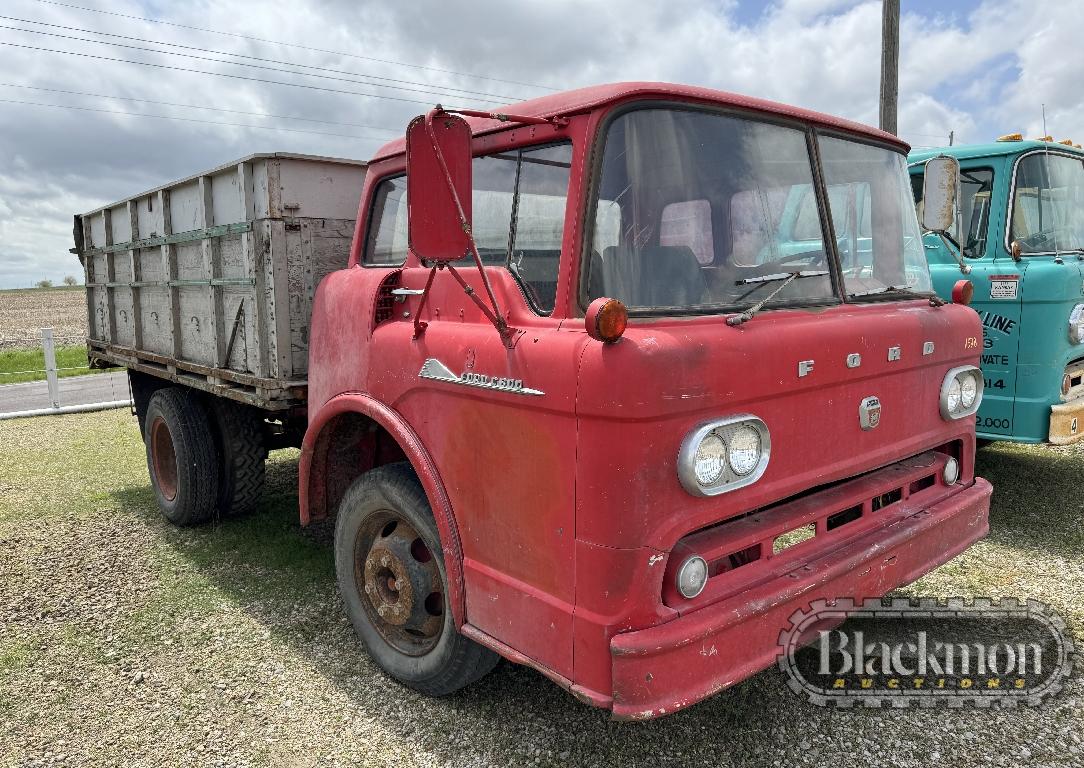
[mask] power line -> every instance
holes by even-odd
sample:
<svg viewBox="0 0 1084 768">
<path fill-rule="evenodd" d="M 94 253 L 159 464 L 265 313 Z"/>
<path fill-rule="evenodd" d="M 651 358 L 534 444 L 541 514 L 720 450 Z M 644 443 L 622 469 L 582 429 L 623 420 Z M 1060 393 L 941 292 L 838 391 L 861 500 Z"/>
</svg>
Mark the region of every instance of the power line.
<svg viewBox="0 0 1084 768">
<path fill-rule="evenodd" d="M 550 91 L 557 91 L 561 89 L 544 85 L 491 77 L 448 69 L 325 49 L 237 33 L 223 31 L 162 20 L 110 11 L 50 0 L 35 0 L 40 3 L 145 22 L 242 39 L 322 53 L 418 69 L 495 82 L 525 86 Z"/>
<path fill-rule="evenodd" d="M 5 99 L 0 99 L 0 104 L 11 104 L 55 108 L 139 117 L 215 125 L 290 132 L 380 141 L 387 141 L 386 137 L 376 137 L 307 130 L 264 125 L 259 125 L 205 120 L 194 118 L 123 111 L 100 108 Z"/>
<path fill-rule="evenodd" d="M 176 56 L 211 62 L 311 77 L 318 77 L 366 85 L 373 87 L 431 95 L 437 97 L 462 98 L 445 92 L 371 83 L 347 78 L 313 74 L 263 65 L 237 62 L 193 54 L 168 51 L 122 43 L 97 40 L 41 30 L 27 29 L 0 24 L 0 29 L 3 29 L 82 42 L 126 48 L 139 51 Z M 480 98 L 476 100 L 501 104 L 501 99 Z"/>
<path fill-rule="evenodd" d="M 400 84 L 428 87 L 434 87 L 430 83 L 406 80 L 366 74 L 255 56 L 155 40 L 65 25 L 0 15 L 0 19 L 22 23 L 27 23 L 59 29 L 168 47 L 264 62 L 317 71 Z M 451 87 L 440 86 L 443 90 L 439 93 L 432 91 L 416 91 L 438 95 L 453 95 L 445 92 L 455 92 L 459 94 L 514 101 L 524 100 L 522 96 L 512 96 Z M 2 28 L 60 37 L 67 37 L 62 35 L 35 30 L 28 30 L 11 27 Z M 105 45 L 110 43 L 83 38 L 68 38 Z M 378 87 L 392 87 L 364 81 L 349 80 L 349 82 L 361 82 Z M 185 55 L 164 51 L 154 51 L 160 53 L 167 53 L 173 55 Z M 253 66 L 223 61 L 240 66 Z M 118 47 L 128 47 L 117 43 Z M 149 50 L 141 48 L 135 47 L 139 50 Z M 344 79 L 328 77 L 328 79 Z M 294 74 L 308 74 L 294 72 Z"/>
<path fill-rule="evenodd" d="M 401 133 L 403 129 L 394 129 L 348 122 L 333 121 L 284 115 L 280 115 L 190 104 L 144 99 L 133 97 L 44 87 L 12 83 L 6 83 L 0 82 L 0 87 L 27 89 L 57 93 L 136 102 L 184 108 L 214 111 L 275 119 L 282 119 L 383 131 L 395 134 Z"/>
<path fill-rule="evenodd" d="M 295 83 L 243 75 L 188 68 L 179 66 L 110 57 L 96 54 L 33 46 L 5 41 L 0 41 L 0 45 L 35 51 L 56 53 L 98 60 L 132 64 L 161 69 L 194 73 L 245 81 L 279 85 L 331 93 L 350 95 L 424 105 L 430 107 L 434 104 L 430 101 L 425 101 L 382 94 L 376 94 L 333 88 L 302 83 Z"/>
</svg>

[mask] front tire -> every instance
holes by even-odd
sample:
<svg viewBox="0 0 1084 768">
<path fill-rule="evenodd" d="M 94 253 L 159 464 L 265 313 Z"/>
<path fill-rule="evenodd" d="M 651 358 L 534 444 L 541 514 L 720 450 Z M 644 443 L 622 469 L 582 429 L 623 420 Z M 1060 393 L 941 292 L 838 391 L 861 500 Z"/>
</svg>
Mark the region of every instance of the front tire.
<svg viewBox="0 0 1084 768">
<path fill-rule="evenodd" d="M 439 536 L 427 499 L 415 473 L 407 463 L 395 463 L 373 469 L 356 480 L 346 492 L 340 505 L 335 532 L 335 560 L 339 588 L 351 621 L 373 660 L 388 674 L 409 687 L 429 696 L 445 696 L 483 677 L 500 661 L 497 654 L 460 634 L 444 604 L 448 581 Z"/>
<path fill-rule="evenodd" d="M 178 387 L 168 387 L 155 392 L 148 405 L 146 414 L 145 443 L 151 483 L 160 509 L 168 521 L 179 526 L 198 524 L 210 518 L 215 510 L 218 491 L 219 457 L 207 415 L 201 406 L 200 399 L 191 391 Z"/>
</svg>

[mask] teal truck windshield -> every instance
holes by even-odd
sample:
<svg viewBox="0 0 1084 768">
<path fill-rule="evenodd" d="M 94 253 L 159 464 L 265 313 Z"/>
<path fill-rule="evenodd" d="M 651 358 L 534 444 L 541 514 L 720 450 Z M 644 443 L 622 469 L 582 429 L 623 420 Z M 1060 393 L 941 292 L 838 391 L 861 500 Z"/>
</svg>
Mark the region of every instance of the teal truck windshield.
<svg viewBox="0 0 1084 768">
<path fill-rule="evenodd" d="M 1016 171 L 1011 221 L 1010 240 L 1018 242 L 1023 255 L 1084 249 L 1084 166 L 1080 158 L 1041 152 L 1022 157 Z"/>
<path fill-rule="evenodd" d="M 809 305 L 837 302 L 842 292 L 855 299 L 903 288 L 929 292 L 931 285 L 907 180 L 904 156 L 890 150 L 837 137 L 818 136 L 830 209 L 824 212 L 814 182 L 809 131 L 704 111 L 648 108 L 623 113 L 610 124 L 605 140 L 587 272 L 587 298 L 617 297 L 633 310 L 726 311 L 747 308 L 780 287 L 772 276 L 802 273 L 774 296 L 771 305 Z M 831 276 L 841 268 L 845 285 L 839 290 Z M 834 239 L 826 233 L 825 220 L 831 220 Z"/>
</svg>

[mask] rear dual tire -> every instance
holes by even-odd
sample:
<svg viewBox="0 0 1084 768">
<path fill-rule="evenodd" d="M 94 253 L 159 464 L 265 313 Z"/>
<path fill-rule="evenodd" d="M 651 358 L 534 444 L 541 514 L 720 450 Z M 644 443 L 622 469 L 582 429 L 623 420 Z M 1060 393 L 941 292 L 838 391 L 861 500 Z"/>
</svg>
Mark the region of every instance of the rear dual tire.
<svg viewBox="0 0 1084 768">
<path fill-rule="evenodd" d="M 246 514 L 256 509 L 261 499 L 264 485 L 266 451 L 260 418 L 256 411 L 230 402 L 215 400 L 207 401 L 200 393 L 182 386 L 157 389 L 149 399 L 142 423 L 151 483 L 161 511 L 168 521 L 179 526 L 197 525 L 213 518 Z"/>
<path fill-rule="evenodd" d="M 160 509 L 167 520 L 175 525 L 186 526 L 204 522 L 214 512 L 219 494 L 219 453 L 211 434 L 211 428 L 206 411 L 198 404 L 194 391 L 171 387 L 158 390 L 150 399 L 147 409 L 144 429 L 148 466 L 153 490 Z"/>
</svg>

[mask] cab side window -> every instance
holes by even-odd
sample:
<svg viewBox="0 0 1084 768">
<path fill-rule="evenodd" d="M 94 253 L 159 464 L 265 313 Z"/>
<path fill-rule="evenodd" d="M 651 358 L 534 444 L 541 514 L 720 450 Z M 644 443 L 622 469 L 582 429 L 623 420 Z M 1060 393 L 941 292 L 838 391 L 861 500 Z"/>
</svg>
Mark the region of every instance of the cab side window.
<svg viewBox="0 0 1084 768">
<path fill-rule="evenodd" d="M 479 252 L 485 264 L 504 266 L 513 274 L 533 309 L 541 314 L 552 313 L 555 301 L 563 235 L 572 152 L 571 144 L 563 144 L 526 148 L 475 158 L 473 164 L 472 226 Z"/>
<path fill-rule="evenodd" d="M 963 225 L 966 229 L 963 245 L 963 256 L 970 258 L 982 258 L 986 250 L 994 172 L 992 168 L 968 168 L 961 170 L 960 182 Z M 923 189 L 924 173 L 920 170 L 911 174 L 912 193 L 916 202 L 916 210 L 920 222 L 923 214 Z M 960 242 L 955 222 L 947 232 L 955 242 Z"/>
<path fill-rule="evenodd" d="M 363 256 L 363 264 L 370 266 L 401 266 L 405 261 L 408 250 L 407 223 L 407 194 L 406 175 L 383 180 L 377 187 L 374 197 L 366 246 Z"/>
</svg>

